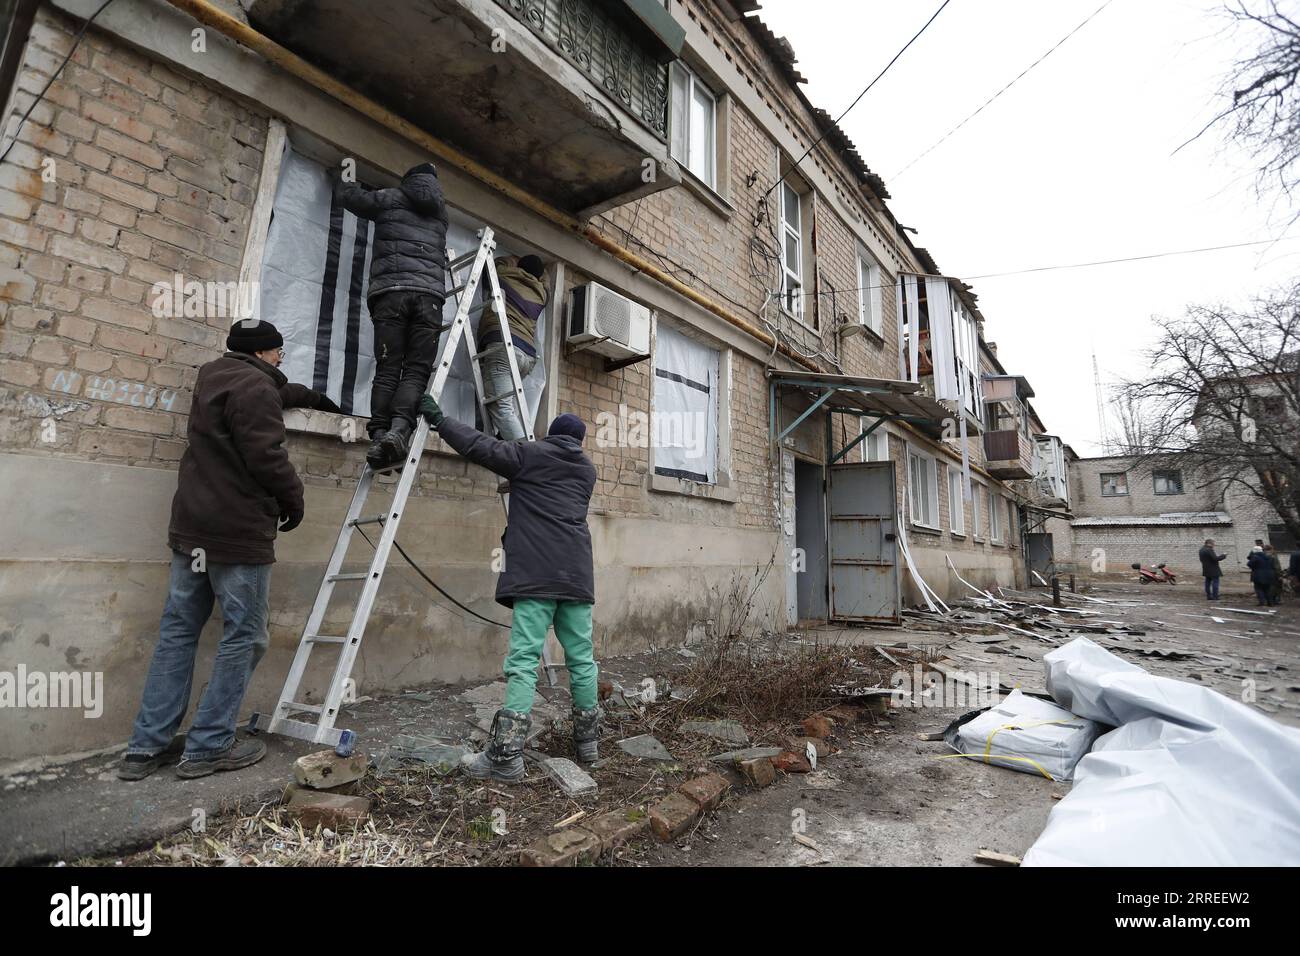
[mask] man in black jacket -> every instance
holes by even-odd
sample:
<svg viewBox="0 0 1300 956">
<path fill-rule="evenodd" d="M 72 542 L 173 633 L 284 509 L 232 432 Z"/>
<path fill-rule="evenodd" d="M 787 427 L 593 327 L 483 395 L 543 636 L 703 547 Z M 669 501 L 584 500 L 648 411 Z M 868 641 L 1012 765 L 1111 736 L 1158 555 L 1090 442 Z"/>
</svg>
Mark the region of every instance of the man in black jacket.
<svg viewBox="0 0 1300 956">
<path fill-rule="evenodd" d="M 334 187 L 337 200 L 350 212 L 376 223 L 367 300 L 374 327 L 376 369 L 372 386 L 367 461 L 376 469 L 403 459 L 416 421 L 417 403 L 425 391 L 437 353 L 445 294 L 447 210 L 434 164 L 425 163 L 408 170 L 397 188 L 375 189 L 339 180 Z"/>
<path fill-rule="evenodd" d="M 444 416 L 433 397 L 425 395 L 419 407 L 426 420 L 457 453 L 510 481 L 510 513 L 503 541 L 506 563 L 497 583 L 495 600 L 513 610 L 510 646 L 504 665 L 507 687 L 503 709 L 494 716 L 491 743 L 483 753 L 467 756 L 461 766 L 470 777 L 515 782 L 524 776 L 523 748 L 527 738 L 542 647 L 551 625 L 564 649 L 572 699 L 575 749 L 580 763 L 598 760 L 600 721 L 592 632 L 594 573 L 587 514 L 597 475 L 594 466 L 581 449 L 586 427 L 574 414 L 557 415 L 544 440 L 532 442 L 500 441 Z"/>
<path fill-rule="evenodd" d="M 1222 574 L 1220 564 L 1228 556 L 1217 552 L 1213 539 L 1207 539 L 1198 553 L 1205 582 L 1205 591 L 1207 600 L 1214 601 L 1219 599 L 1219 587 Z"/>
<path fill-rule="evenodd" d="M 283 356 L 283 338 L 271 323 L 240 321 L 229 331 L 226 355 L 199 368 L 188 423 L 188 447 L 181 460 L 168 537 L 172 555 L 168 596 L 133 733 L 117 775 L 123 779 L 142 780 L 177 752 L 172 740 L 189 704 L 198 639 L 216 601 L 220 604 L 224 628 L 209 680 L 187 734 L 177 776 L 191 778 L 250 765 L 266 754 L 264 742 L 237 739 L 235 728 L 248 681 L 268 645 L 269 580 L 277 532 L 295 529 L 304 517 L 303 487 L 285 449 L 282 396 L 287 380 L 278 368 Z"/>
</svg>

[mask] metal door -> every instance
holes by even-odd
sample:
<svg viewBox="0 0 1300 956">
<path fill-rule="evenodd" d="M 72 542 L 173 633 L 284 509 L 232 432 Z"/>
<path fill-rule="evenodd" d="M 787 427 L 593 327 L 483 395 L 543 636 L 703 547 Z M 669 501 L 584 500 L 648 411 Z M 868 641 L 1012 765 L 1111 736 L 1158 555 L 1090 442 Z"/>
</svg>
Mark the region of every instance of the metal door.
<svg viewBox="0 0 1300 956">
<path fill-rule="evenodd" d="M 1026 566 L 1031 578 L 1030 584 L 1042 583 L 1033 578 L 1033 573 L 1036 572 L 1049 581 L 1055 572 L 1053 538 L 1052 534 L 1048 533 L 1029 532 L 1025 534 L 1025 548 Z"/>
<path fill-rule="evenodd" d="M 828 549 L 830 568 L 830 617 L 836 620 L 897 623 L 901 621 L 895 518 L 895 473 L 892 461 L 835 464 L 831 466 L 828 493 Z"/>
</svg>

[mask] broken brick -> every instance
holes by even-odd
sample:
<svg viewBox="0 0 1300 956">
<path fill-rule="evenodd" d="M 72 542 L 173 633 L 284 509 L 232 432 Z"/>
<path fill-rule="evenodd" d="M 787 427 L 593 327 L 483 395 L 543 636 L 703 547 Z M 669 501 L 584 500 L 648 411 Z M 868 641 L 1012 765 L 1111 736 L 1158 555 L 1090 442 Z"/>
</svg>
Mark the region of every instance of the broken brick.
<svg viewBox="0 0 1300 956">
<path fill-rule="evenodd" d="M 771 760 L 774 769 L 787 773 L 810 773 L 812 768 L 806 756 L 802 754 L 786 751 Z"/>
<path fill-rule="evenodd" d="M 688 781 L 678 787 L 678 792 L 686 796 L 699 806 L 702 811 L 708 812 L 717 809 L 723 797 L 730 788 L 728 781 L 716 773 L 709 773 Z"/>
<path fill-rule="evenodd" d="M 367 754 L 357 750 L 350 757 L 341 757 L 331 750 L 325 750 L 299 757 L 294 764 L 293 771 L 296 782 L 303 786 L 319 789 L 329 789 L 359 780 L 364 777 L 368 763 Z"/>
<path fill-rule="evenodd" d="M 858 721 L 861 714 L 858 708 L 851 706 L 842 704 L 831 708 L 824 712 L 825 716 L 830 718 L 836 725 L 850 726 Z"/>
<path fill-rule="evenodd" d="M 641 837 L 650 824 L 649 817 L 642 811 L 633 808 L 607 812 L 586 823 L 585 828 L 600 839 L 602 851 L 607 852 Z"/>
<path fill-rule="evenodd" d="M 606 701 L 612 695 L 614 687 L 612 681 L 602 680 L 598 682 L 598 701 Z"/>
<path fill-rule="evenodd" d="M 749 784 L 756 787 L 766 787 L 775 781 L 775 770 L 771 758 L 761 757 L 736 761 L 736 766 Z"/>
<path fill-rule="evenodd" d="M 830 755 L 834 750 L 825 740 L 814 737 L 799 737 L 792 740 L 793 745 L 790 750 L 797 753 L 806 753 L 806 749 L 809 744 L 813 745 L 816 756 L 819 760 Z"/>
<path fill-rule="evenodd" d="M 360 823 L 370 814 L 371 800 L 357 796 L 349 796 L 308 789 L 296 789 L 285 809 L 289 816 L 297 819 L 306 830 L 314 830 L 318 825 L 336 830 Z"/>
<path fill-rule="evenodd" d="M 547 867 L 575 866 L 581 863 L 592 863 L 599 857 L 602 847 L 602 841 L 597 835 L 583 828 L 575 826 L 539 839 L 521 852 L 519 860 L 521 865 Z"/>
<path fill-rule="evenodd" d="M 675 792 L 669 794 L 652 807 L 649 812 L 650 825 L 659 841 L 665 842 L 678 838 L 688 830 L 700 816 L 701 810 L 694 801 L 679 793 Z"/>
<path fill-rule="evenodd" d="M 823 739 L 829 736 L 833 730 L 833 723 L 830 718 L 820 715 L 816 715 L 803 719 L 801 726 L 806 736 Z"/>
</svg>

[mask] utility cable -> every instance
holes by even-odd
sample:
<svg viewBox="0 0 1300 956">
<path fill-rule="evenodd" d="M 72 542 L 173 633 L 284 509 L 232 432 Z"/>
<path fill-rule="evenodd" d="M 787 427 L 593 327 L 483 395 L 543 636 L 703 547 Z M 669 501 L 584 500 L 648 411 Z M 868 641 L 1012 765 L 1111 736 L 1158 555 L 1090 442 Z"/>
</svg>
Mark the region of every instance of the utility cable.
<svg viewBox="0 0 1300 956">
<path fill-rule="evenodd" d="M 840 122 L 890 69 L 907 50 L 929 27 L 952 0 L 945 0 L 925 23 L 850 104 L 816 139 L 790 168 L 798 168 L 800 164 L 826 136 L 832 128 L 837 127 Z M 786 173 L 781 173 L 777 181 L 772 184 L 764 194 L 764 198 L 783 181 Z"/>
<path fill-rule="evenodd" d="M 445 598 L 462 610 L 474 617 L 484 622 L 507 630 L 511 630 L 511 625 L 504 624 L 487 618 L 467 607 L 433 581 L 405 551 L 400 544 L 394 539 L 394 546 L 401 556 L 416 572 L 419 576 Z M 361 528 L 355 528 L 374 549 L 374 543 Z"/>
<path fill-rule="evenodd" d="M 1035 61 L 969 115 L 891 177 L 891 181 L 896 179 L 949 138 L 1008 90 L 1017 82 L 1054 52 L 1107 7 L 1114 0 L 1105 0 L 1105 2 Z"/>
<path fill-rule="evenodd" d="M 28 108 L 15 128 L 14 137 L 0 154 L 0 164 L 4 161 L 13 147 L 18 141 L 18 137 L 24 125 L 34 110 L 44 99 L 50 88 L 75 53 L 84 35 L 89 27 L 103 10 L 114 1 L 106 0 L 86 21 L 77 34 L 68 53 L 32 103 Z"/>
</svg>

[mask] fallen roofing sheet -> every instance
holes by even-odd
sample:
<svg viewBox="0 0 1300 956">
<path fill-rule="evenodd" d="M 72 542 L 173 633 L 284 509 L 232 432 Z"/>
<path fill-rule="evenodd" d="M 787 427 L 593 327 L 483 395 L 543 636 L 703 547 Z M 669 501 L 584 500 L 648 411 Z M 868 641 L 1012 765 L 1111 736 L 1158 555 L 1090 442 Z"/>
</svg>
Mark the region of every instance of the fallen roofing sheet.
<svg viewBox="0 0 1300 956">
<path fill-rule="evenodd" d="M 1122 660 L 1084 637 L 1045 654 L 1047 688 L 1056 701 L 1076 714 L 1117 728 L 1101 737 L 1076 766 L 1074 789 L 1052 810 L 1046 828 L 1024 858 L 1024 865 L 1156 866 L 1300 865 L 1300 730 L 1288 728 L 1248 706 L 1197 684 L 1154 675 Z"/>
</svg>

